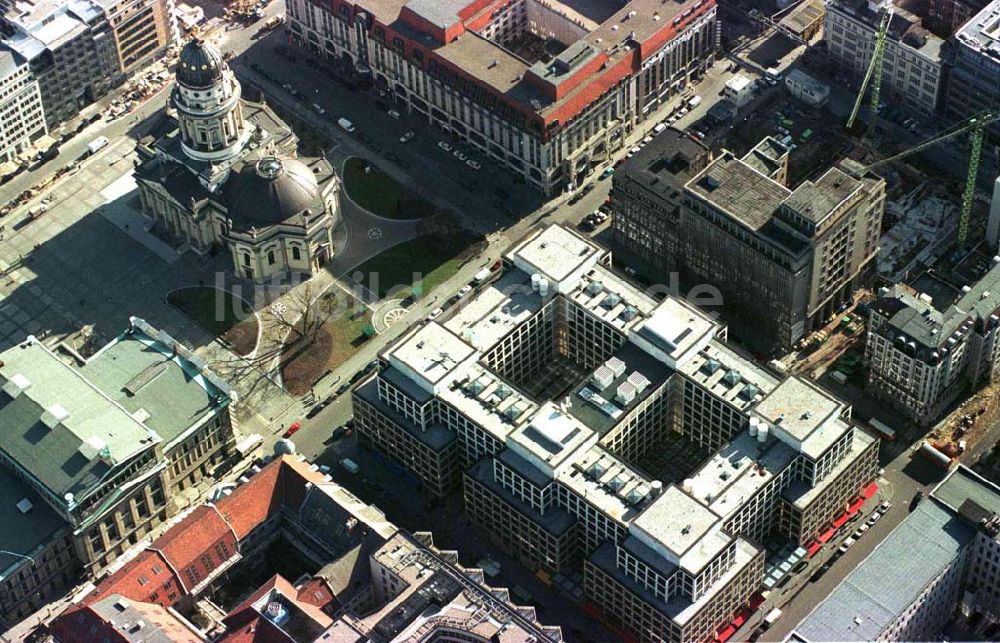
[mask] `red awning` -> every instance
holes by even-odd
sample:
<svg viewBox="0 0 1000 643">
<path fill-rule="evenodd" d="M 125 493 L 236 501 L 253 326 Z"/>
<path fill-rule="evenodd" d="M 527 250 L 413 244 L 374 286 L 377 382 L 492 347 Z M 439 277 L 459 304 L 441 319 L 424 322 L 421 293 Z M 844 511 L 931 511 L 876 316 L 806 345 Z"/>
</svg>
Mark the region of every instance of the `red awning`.
<svg viewBox="0 0 1000 643">
<path fill-rule="evenodd" d="M 721 643 L 725 643 L 736 631 L 736 627 L 729 625 L 717 635 L 717 640 Z"/>
<path fill-rule="evenodd" d="M 864 498 L 859 498 L 848 507 L 848 513 L 853 516 L 854 514 L 858 512 L 863 505 L 865 500 Z"/>
<path fill-rule="evenodd" d="M 878 490 L 878 484 L 873 482 L 869 485 L 863 490 L 862 494 L 865 499 L 871 498 Z"/>
<path fill-rule="evenodd" d="M 818 542 L 814 542 L 808 549 L 807 554 L 807 558 L 812 558 L 822 547 L 822 543 Z"/>
<path fill-rule="evenodd" d="M 832 523 L 834 528 L 839 528 L 845 524 L 850 518 L 849 514 L 845 512 L 836 518 Z"/>
<path fill-rule="evenodd" d="M 749 608 L 744 608 L 734 619 L 731 624 L 737 628 L 746 622 L 747 618 L 753 613 Z"/>
<path fill-rule="evenodd" d="M 825 543 L 829 541 L 833 537 L 835 530 L 834 528 L 831 528 L 821 534 L 818 539 L 820 543 Z"/>
<path fill-rule="evenodd" d="M 766 599 L 762 594 L 758 592 L 753 595 L 750 600 L 749 605 L 751 611 L 755 611 L 764 603 Z"/>
</svg>

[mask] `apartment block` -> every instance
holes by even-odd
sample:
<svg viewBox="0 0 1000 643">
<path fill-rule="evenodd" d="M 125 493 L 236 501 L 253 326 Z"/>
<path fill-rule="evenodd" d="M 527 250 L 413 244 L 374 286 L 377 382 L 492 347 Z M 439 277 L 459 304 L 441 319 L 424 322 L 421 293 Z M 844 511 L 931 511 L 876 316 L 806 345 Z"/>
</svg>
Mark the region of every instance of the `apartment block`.
<svg viewBox="0 0 1000 643">
<path fill-rule="evenodd" d="M 714 61 L 718 40 L 715 0 L 596 2 L 533 0 L 431 3 L 422 0 L 379 2 L 364 0 L 318 4 L 302 0 L 289 0 L 287 12 L 291 39 L 322 60 L 347 63 L 396 105 L 463 143 L 547 195 L 580 187 L 595 167 L 625 145 L 625 138 L 655 109 L 678 95 Z"/>
<path fill-rule="evenodd" d="M 475 293 L 434 321 L 416 324 L 380 355 L 380 369 L 355 391 L 356 427 L 361 440 L 404 464 L 433 494 L 436 482 L 462 474 L 467 517 L 492 541 L 533 570 L 566 574 L 582 569 L 589 608 L 625 637 L 669 641 L 709 639 L 744 610 L 763 582 L 763 542 L 774 535 L 806 546 L 870 486 L 877 467 L 877 442 L 850 424 L 850 407 L 808 382 L 770 373 L 727 345 L 725 329 L 691 304 L 670 295 L 659 301 L 612 271 L 609 251 L 562 226 L 551 226 L 525 236 L 504 258 L 502 268 Z M 707 461 L 671 462 L 671 472 L 643 473 L 644 459 L 667 442 L 691 444 L 692 453 L 710 453 Z M 431 443 L 454 445 L 456 459 L 431 457 Z"/>
<path fill-rule="evenodd" d="M 28 63 L 11 51 L 0 48 L 0 161 L 9 161 L 14 159 L 36 139 L 47 133 L 39 86 L 30 71 Z"/>
<path fill-rule="evenodd" d="M 720 312 L 734 333 L 761 353 L 786 352 L 808 333 L 822 325 L 868 280 L 877 251 L 884 203 L 885 181 L 871 174 L 857 178 L 840 167 L 831 168 L 814 180 L 806 180 L 793 189 L 786 187 L 788 149 L 769 136 L 740 159 L 725 149 L 714 160 L 682 136 L 661 136 L 619 169 L 614 178 L 614 243 L 651 269 L 648 274 L 671 290 Z"/>
<path fill-rule="evenodd" d="M 226 459 L 234 441 L 229 406 L 234 396 L 227 384 L 206 369 L 203 363 L 168 336 L 133 317 L 128 330 L 85 361 L 65 360 L 32 337 L 0 354 L 0 470 L 17 482 L 3 492 L 17 509 L 0 538 L 0 548 L 20 558 L 6 559 L 0 593 L 3 622 L 13 624 L 81 577 L 94 578 L 159 524 L 178 512 L 178 494 L 201 481 Z"/>
<path fill-rule="evenodd" d="M 943 38 L 947 38 L 951 36 L 989 4 L 989 0 L 929 0 L 923 13 L 926 26 Z"/>
<path fill-rule="evenodd" d="M 888 0 L 837 0 L 827 4 L 824 25 L 829 61 L 836 69 L 859 85 L 869 66 L 873 53 L 878 29 L 885 11 L 892 10 L 883 57 L 881 98 L 927 118 L 937 111 L 942 82 L 942 39 L 923 28 L 919 17 Z"/>
<path fill-rule="evenodd" d="M 798 625 L 788 641 L 871 640 L 935 640 L 940 638 L 942 628 L 957 612 L 967 617 L 978 615 L 981 631 L 1000 621 L 1000 492 L 1000 488 L 960 465 L 911 513 Z"/>
<path fill-rule="evenodd" d="M 994 380 L 1000 361 L 1000 348 L 996 339 L 1000 316 L 1000 264 L 996 264 L 975 284 L 964 288 L 961 296 L 951 304 L 937 308 L 928 295 L 915 292 L 903 285 L 882 289 L 870 309 L 865 355 L 869 368 L 867 388 L 879 398 L 920 425 L 927 426 L 936 421 L 952 401 L 965 390 L 974 390 Z"/>
</svg>

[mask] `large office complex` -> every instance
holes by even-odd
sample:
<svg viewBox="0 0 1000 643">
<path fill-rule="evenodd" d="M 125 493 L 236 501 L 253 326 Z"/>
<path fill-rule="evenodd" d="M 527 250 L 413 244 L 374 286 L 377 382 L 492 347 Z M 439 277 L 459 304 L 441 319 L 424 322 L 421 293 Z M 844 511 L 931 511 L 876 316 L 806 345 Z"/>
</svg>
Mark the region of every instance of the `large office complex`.
<svg viewBox="0 0 1000 643">
<path fill-rule="evenodd" d="M 928 295 L 914 292 L 903 285 L 882 289 L 870 309 L 865 355 L 868 366 L 868 389 L 882 400 L 921 425 L 928 425 L 936 421 L 961 391 L 976 388 L 993 381 L 1000 366 L 1000 343 L 997 338 L 1000 321 L 1000 262 L 974 285 L 965 288 L 961 297 L 951 305 L 936 308 Z"/>
<path fill-rule="evenodd" d="M 47 133 L 39 87 L 26 62 L 20 60 L 10 51 L 0 48 L 0 162 L 12 160 L 35 140 Z"/>
<path fill-rule="evenodd" d="M 923 14 L 926 26 L 942 37 L 950 37 L 988 4 L 989 0 L 928 0 Z"/>
<path fill-rule="evenodd" d="M 238 643 L 261 641 L 280 643 L 426 641 L 501 641 L 511 643 L 562 642 L 561 628 L 539 625 L 532 607 L 511 605 L 507 589 L 486 587 L 482 570 L 460 567 L 457 552 L 435 549 L 432 533 L 407 533 L 389 522 L 378 508 L 365 504 L 314 467 L 287 455 L 278 457 L 214 504 L 201 504 L 55 620 L 48 631 L 58 643 L 91 643 L 111 634 L 112 640 Z M 272 572 L 270 550 L 297 556 L 307 572 L 291 580 Z M 243 582 L 245 594 L 238 596 L 218 592 Z M 263 572 L 267 581 L 246 588 L 245 580 Z M 202 629 L 192 625 L 192 619 L 213 625 Z M 213 605 L 213 610 L 199 610 L 199 605 Z"/>
<path fill-rule="evenodd" d="M 869 67 L 878 29 L 885 11 L 893 11 L 887 34 L 882 66 L 882 97 L 905 109 L 927 117 L 936 112 L 942 81 L 942 39 L 923 28 L 919 17 L 887 0 L 836 0 L 827 4 L 824 25 L 824 36 L 828 46 L 829 60 L 839 71 L 859 83 Z"/>
<path fill-rule="evenodd" d="M 885 181 L 870 174 L 857 179 L 837 166 L 793 188 L 786 186 L 788 149 L 769 136 L 741 158 L 725 150 L 709 161 L 706 150 L 681 134 L 663 134 L 620 168 L 614 178 L 613 235 L 616 244 L 647 266 L 652 279 L 679 286 L 689 297 L 709 293 L 721 301 L 721 311 L 736 335 L 762 352 L 786 351 L 809 332 L 825 324 L 869 277 L 878 246 L 884 202 Z"/>
<path fill-rule="evenodd" d="M 592 168 L 624 146 L 626 137 L 646 115 L 683 90 L 693 74 L 701 74 L 713 61 L 718 38 L 715 0 L 600 2 L 544 0 L 450 0 L 443 2 L 420 0 L 339 1 L 327 4 L 290 0 L 287 9 L 292 39 L 324 59 L 347 61 L 390 95 L 396 103 L 468 144 L 548 195 L 581 184 Z"/>
<path fill-rule="evenodd" d="M 32 76 L 38 82 L 47 125 L 50 130 L 75 115 L 81 107 L 99 98 L 137 69 L 163 54 L 178 39 L 172 0 L 73 0 L 62 2 L 20 0 L 16 2 L 0 3 L 4 10 L 0 20 L 0 48 L 13 52 L 19 64 L 26 63 Z"/>
<path fill-rule="evenodd" d="M 462 484 L 468 517 L 499 545 L 533 569 L 566 574 L 583 567 L 585 599 L 616 630 L 640 640 L 703 640 L 712 637 L 746 607 L 763 582 L 763 538 L 774 534 L 810 547 L 876 476 L 877 441 L 850 424 L 850 407 L 804 380 L 777 377 L 728 347 L 724 329 L 692 305 L 672 296 L 658 301 L 633 287 L 610 269 L 610 252 L 565 228 L 554 225 L 528 235 L 505 256 L 502 270 L 460 308 L 435 321 L 416 325 L 380 355 L 380 370 L 355 390 L 353 399 L 359 441 L 385 452 L 418 477 L 429 494 L 444 494 Z M 647 458 L 666 444 L 683 445 L 693 456 L 646 472 Z"/>
<path fill-rule="evenodd" d="M 971 616 L 978 613 L 985 618 L 981 624 L 1000 621 L 1000 512 L 1000 488 L 960 465 L 854 570 L 798 626 L 789 639 L 795 641 L 939 640 L 941 629 L 956 611 Z"/>
<path fill-rule="evenodd" d="M 32 337 L 0 354 L 0 471 L 4 525 L 0 533 L 0 622 L 12 624 L 43 605 L 81 576 L 94 578 L 153 529 L 178 511 L 180 493 L 198 483 L 226 458 L 234 440 L 229 408 L 233 395 L 227 385 L 205 369 L 204 364 L 166 334 L 133 317 L 128 330 L 88 359 L 65 360 Z"/>
</svg>

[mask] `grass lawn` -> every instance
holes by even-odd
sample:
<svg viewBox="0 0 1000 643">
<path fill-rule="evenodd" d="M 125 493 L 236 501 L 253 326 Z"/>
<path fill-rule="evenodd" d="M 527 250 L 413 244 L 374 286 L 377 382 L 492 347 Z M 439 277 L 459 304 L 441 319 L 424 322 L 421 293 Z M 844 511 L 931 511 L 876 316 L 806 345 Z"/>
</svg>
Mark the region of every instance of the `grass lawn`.
<svg viewBox="0 0 1000 643">
<path fill-rule="evenodd" d="M 344 184 L 348 195 L 355 203 L 379 216 L 392 219 L 419 219 L 435 214 L 435 207 L 387 174 L 373 167 L 370 172 L 365 173 L 365 167 L 370 165 L 367 161 L 353 156 L 344 163 Z"/>
<path fill-rule="evenodd" d="M 397 296 L 403 299 L 410 294 L 410 288 L 414 283 L 414 273 L 421 277 L 421 291 L 424 296 L 455 274 L 464 262 L 478 253 L 485 243 L 482 239 L 463 231 L 434 233 L 404 242 L 388 249 L 364 262 L 353 271 L 364 273 L 364 285 L 377 292 L 379 298 L 383 298 L 393 289 L 402 289 Z"/>
<path fill-rule="evenodd" d="M 371 323 L 371 312 L 366 309 L 358 311 L 356 301 L 344 302 L 348 295 L 340 291 L 330 291 L 321 296 L 316 306 L 336 306 L 337 314 L 329 317 L 310 339 L 300 338 L 284 346 L 281 359 L 282 380 L 287 391 L 293 395 L 298 396 L 308 392 L 313 383 L 329 369 L 335 369 L 357 352 L 366 340 L 363 329 Z"/>
<path fill-rule="evenodd" d="M 178 308 L 215 337 L 221 337 L 233 347 L 234 352 L 240 355 L 246 355 L 252 352 L 256 346 L 258 331 L 258 323 L 249 304 L 229 292 L 210 287 L 196 286 L 173 291 L 167 295 L 167 302 Z"/>
</svg>

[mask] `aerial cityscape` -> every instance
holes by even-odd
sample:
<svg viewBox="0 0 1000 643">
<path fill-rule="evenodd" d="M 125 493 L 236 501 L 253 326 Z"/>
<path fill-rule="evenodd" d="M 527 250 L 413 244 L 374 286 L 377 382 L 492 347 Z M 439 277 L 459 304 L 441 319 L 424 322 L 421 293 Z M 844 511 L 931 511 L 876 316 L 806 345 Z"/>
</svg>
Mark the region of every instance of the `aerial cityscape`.
<svg viewBox="0 0 1000 643">
<path fill-rule="evenodd" d="M 1000 0 L 0 0 L 0 641 L 33 643 L 692 642 L 999 641 L 1000 637 Z"/>
</svg>

